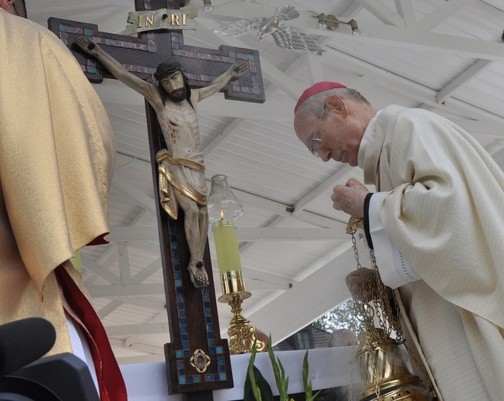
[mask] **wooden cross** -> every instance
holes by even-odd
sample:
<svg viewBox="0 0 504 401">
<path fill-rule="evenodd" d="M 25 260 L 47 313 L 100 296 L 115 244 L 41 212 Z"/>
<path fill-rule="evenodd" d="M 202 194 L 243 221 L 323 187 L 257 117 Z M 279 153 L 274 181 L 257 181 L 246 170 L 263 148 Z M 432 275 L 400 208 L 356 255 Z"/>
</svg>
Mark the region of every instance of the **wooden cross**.
<svg viewBox="0 0 504 401">
<path fill-rule="evenodd" d="M 24 18 L 27 18 L 25 3 L 23 0 L 14 0 L 14 5 L 15 11 L 16 11 L 18 16 L 20 16 Z"/>
<path fill-rule="evenodd" d="M 205 250 L 204 263 L 210 281 L 208 287 L 195 288 L 192 284 L 186 267 L 189 263 L 190 255 L 185 236 L 183 210 L 179 211 L 179 220 L 173 221 L 160 207 L 156 164 L 152 162 L 152 170 L 157 209 L 159 231 L 171 343 L 164 344 L 169 393 L 184 393 L 187 399 L 202 401 L 213 400 L 212 390 L 233 387 L 233 382 L 227 340 L 220 338 L 220 333 L 208 243 Z M 73 52 L 91 82 L 100 83 L 104 77 L 114 78 L 98 61 L 80 52 L 74 44 L 77 36 L 84 36 L 98 44 L 128 69 L 141 78 L 153 82 L 156 66 L 168 57 L 175 56 L 180 63 L 192 87 L 201 87 L 206 85 L 236 62 L 249 61 L 249 71 L 223 89 L 226 98 L 252 102 L 264 102 L 265 97 L 258 52 L 254 50 L 222 46 L 218 50 L 206 49 L 184 45 L 182 32 L 178 30 L 144 32 L 134 37 L 99 32 L 96 25 L 53 18 L 49 18 L 49 29 L 59 36 Z M 156 160 L 156 154 L 162 147 L 162 132 L 158 124 L 156 114 L 146 101 L 146 109 L 149 137 L 151 160 Z M 159 10 L 163 8 L 179 9 L 179 0 L 135 0 L 135 11 Z"/>
</svg>

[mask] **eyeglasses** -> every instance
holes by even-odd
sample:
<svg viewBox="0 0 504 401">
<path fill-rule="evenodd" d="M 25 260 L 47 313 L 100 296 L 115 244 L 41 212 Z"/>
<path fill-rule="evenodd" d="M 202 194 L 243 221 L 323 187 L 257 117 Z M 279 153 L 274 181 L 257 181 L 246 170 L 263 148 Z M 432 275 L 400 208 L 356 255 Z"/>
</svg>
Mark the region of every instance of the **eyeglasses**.
<svg viewBox="0 0 504 401">
<path fill-rule="evenodd" d="M 318 157 L 319 155 L 318 151 L 322 148 L 323 144 L 323 142 L 321 138 L 320 139 L 321 134 L 321 130 L 319 129 L 314 133 L 312 138 L 310 138 L 307 145 L 308 149 L 314 156 Z M 318 120 L 322 120 L 322 118 L 326 109 L 325 104 L 322 109 L 321 113 Z"/>
</svg>

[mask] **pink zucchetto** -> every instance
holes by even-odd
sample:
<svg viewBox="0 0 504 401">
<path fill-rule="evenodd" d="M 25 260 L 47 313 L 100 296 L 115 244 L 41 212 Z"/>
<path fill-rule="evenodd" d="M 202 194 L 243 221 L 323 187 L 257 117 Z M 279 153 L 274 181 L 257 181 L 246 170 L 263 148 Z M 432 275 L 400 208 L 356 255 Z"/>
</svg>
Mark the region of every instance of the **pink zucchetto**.
<svg viewBox="0 0 504 401">
<path fill-rule="evenodd" d="M 299 107 L 309 98 L 314 95 L 323 91 L 331 89 L 346 88 L 346 86 L 340 83 L 328 81 L 322 81 L 324 82 L 319 82 L 306 89 L 301 95 L 298 100 L 294 109 L 295 113 Z"/>
</svg>

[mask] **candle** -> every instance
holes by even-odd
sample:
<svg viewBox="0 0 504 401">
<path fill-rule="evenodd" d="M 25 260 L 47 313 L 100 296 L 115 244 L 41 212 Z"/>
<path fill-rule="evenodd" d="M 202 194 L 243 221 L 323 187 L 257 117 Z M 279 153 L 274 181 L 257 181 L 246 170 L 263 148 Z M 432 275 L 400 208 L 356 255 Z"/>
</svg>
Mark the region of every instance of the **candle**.
<svg viewBox="0 0 504 401">
<path fill-rule="evenodd" d="M 240 272 L 241 270 L 241 265 L 235 223 L 231 220 L 222 219 L 215 222 L 212 226 L 219 270 L 221 275 L 227 272 L 233 271 Z"/>
</svg>

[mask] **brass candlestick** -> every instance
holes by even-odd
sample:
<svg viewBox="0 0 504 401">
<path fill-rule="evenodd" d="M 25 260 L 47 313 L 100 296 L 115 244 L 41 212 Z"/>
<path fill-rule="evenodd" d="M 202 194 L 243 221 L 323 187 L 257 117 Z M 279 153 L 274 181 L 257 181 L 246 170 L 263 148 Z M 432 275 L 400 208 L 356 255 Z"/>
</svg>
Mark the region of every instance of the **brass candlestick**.
<svg viewBox="0 0 504 401">
<path fill-rule="evenodd" d="M 218 300 L 223 303 L 228 303 L 231 308 L 233 315 L 227 332 L 229 337 L 229 349 L 231 354 L 240 354 L 250 352 L 255 342 L 256 346 L 256 350 L 260 352 L 265 350 L 266 346 L 265 342 L 256 339 L 256 328 L 246 319 L 241 314 L 242 309 L 241 305 L 244 299 L 251 297 L 251 293 L 245 290 L 241 271 L 229 271 L 221 274 L 221 287 L 223 291 L 223 295 Z"/>
</svg>

